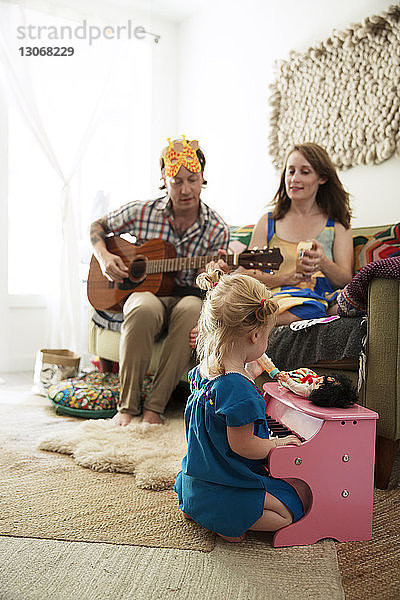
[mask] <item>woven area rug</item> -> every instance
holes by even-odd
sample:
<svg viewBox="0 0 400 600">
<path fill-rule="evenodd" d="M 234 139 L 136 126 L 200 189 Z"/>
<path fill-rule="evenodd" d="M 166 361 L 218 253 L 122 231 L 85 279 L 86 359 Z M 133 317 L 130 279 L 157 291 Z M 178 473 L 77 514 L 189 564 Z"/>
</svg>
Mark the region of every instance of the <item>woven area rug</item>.
<svg viewBox="0 0 400 600">
<path fill-rule="evenodd" d="M 235 598 L 238 568 L 243 576 L 243 586 L 237 596 L 256 599 L 265 579 L 265 597 L 285 598 L 299 585 L 298 597 L 343 599 L 344 588 L 346 600 L 371 599 L 393 600 L 400 597 L 399 557 L 400 455 L 388 491 L 375 491 L 373 541 L 339 544 L 327 539 L 311 546 L 277 549 L 271 547 L 271 535 L 251 532 L 242 544 L 232 545 L 217 540 L 216 547 L 214 535 L 182 518 L 172 489 L 157 491 L 140 488 L 135 484 L 136 475 L 113 472 L 98 472 L 91 468 L 82 468 L 73 457 L 38 449 L 39 440 L 61 437 L 70 440 L 83 426 L 81 420 L 57 416 L 50 406 L 37 404 L 33 401 L 1 404 L 2 418 L 0 422 L 0 532 L 3 542 L 20 538 L 80 542 L 94 542 L 124 546 L 149 546 L 148 552 L 158 548 L 163 552 L 189 551 L 187 560 L 192 561 L 203 555 L 205 562 L 198 560 L 197 570 L 210 581 L 227 570 L 227 582 L 236 582 L 231 597 Z M 172 416 L 163 430 L 165 437 L 169 427 L 179 432 L 177 439 L 182 439 L 182 421 Z M 279 593 L 279 581 L 286 580 L 285 593 Z M 190 571 L 193 578 L 193 568 L 186 565 L 183 573 Z M 167 554 L 173 564 L 177 556 Z M 136 560 L 142 565 L 142 554 Z M 149 560 L 155 560 L 151 553 Z"/>
<path fill-rule="evenodd" d="M 0 534 L 9 536 L 136 545 L 163 548 L 194 549 L 208 552 L 214 548 L 215 536 L 194 523 L 189 523 L 183 519 L 177 504 L 177 498 L 172 489 L 157 492 L 137 487 L 134 476 L 126 473 L 101 473 L 79 466 L 71 457 L 44 451 L 38 449 L 39 440 L 44 437 L 59 436 L 70 437 L 81 425 L 81 421 L 67 417 L 56 416 L 51 407 L 20 404 L 2 404 L 2 417 L 0 424 Z M 162 455 L 158 460 L 162 465 Z"/>
<path fill-rule="evenodd" d="M 365 600 L 366 598 L 384 600 L 398 600 L 400 596 L 400 454 L 398 454 L 394 467 L 388 490 L 375 490 L 374 495 L 373 536 L 371 541 L 336 544 L 339 567 L 342 575 L 342 583 L 346 596 L 346 600 Z"/>
<path fill-rule="evenodd" d="M 334 542 L 327 539 L 311 546 L 276 549 L 271 546 L 271 534 L 250 532 L 241 544 L 229 544 L 182 518 L 173 490 L 153 491 L 136 487 L 134 474 L 98 472 L 90 468 L 83 468 L 70 456 L 38 449 L 39 440 L 58 437 L 70 438 L 81 426 L 82 422 L 68 417 L 58 417 L 50 406 L 21 403 L 16 400 L 15 404 L 1 403 L 0 440 L 0 569 L 0 579 L 6 582 L 0 593 L 1 598 L 35 600 L 52 597 L 74 600 L 78 597 L 93 599 L 109 597 L 120 599 L 184 598 L 188 600 L 202 598 L 228 598 L 232 600 L 285 600 L 296 590 L 297 600 L 344 600 Z M 56 540 L 66 540 L 72 543 L 63 543 Z"/>
<path fill-rule="evenodd" d="M 0 600 L 170 600 L 289 600 L 344 600 L 334 543 L 329 541 L 318 542 L 312 546 L 277 549 L 271 547 L 269 539 L 263 534 L 250 533 L 245 541 L 239 544 L 229 544 L 217 538 L 214 550 L 210 552 L 114 545 L 58 542 L 53 540 L 39 540 L 0 537 Z"/>
</svg>

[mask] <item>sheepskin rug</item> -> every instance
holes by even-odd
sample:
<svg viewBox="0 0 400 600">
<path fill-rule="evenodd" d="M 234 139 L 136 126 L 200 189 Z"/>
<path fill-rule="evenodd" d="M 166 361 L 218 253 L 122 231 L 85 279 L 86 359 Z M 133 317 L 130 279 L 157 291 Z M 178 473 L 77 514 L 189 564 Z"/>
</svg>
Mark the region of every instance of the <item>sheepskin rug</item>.
<svg viewBox="0 0 400 600">
<path fill-rule="evenodd" d="M 39 445 L 39 449 L 64 454 L 71 455 L 78 465 L 100 472 L 110 472 L 131 473 L 135 475 L 136 485 L 142 489 L 163 490 L 172 488 L 183 457 L 186 452 L 186 445 L 183 416 L 180 411 L 179 414 L 169 416 L 162 425 L 153 425 L 141 422 L 137 417 L 126 427 L 120 427 L 113 424 L 111 420 L 88 420 L 69 431 L 64 431 L 42 440 Z"/>
</svg>

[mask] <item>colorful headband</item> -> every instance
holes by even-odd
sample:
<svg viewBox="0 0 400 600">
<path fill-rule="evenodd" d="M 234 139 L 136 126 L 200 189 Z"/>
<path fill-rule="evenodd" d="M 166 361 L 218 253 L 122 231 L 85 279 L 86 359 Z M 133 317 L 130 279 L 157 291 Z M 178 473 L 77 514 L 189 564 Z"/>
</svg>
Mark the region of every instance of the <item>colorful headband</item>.
<svg viewBox="0 0 400 600">
<path fill-rule="evenodd" d="M 163 150 L 161 155 L 164 161 L 165 169 L 165 175 L 169 177 L 175 177 L 182 165 L 191 172 L 196 173 L 202 170 L 201 164 L 197 156 L 196 152 L 199 148 L 198 140 L 194 140 L 187 142 L 185 136 L 183 135 L 181 140 L 174 140 L 172 143 L 170 138 L 167 139 L 169 145 Z"/>
<path fill-rule="evenodd" d="M 260 303 L 262 310 L 264 307 L 264 305 L 267 300 L 263 298 L 264 299 L 261 299 Z"/>
</svg>

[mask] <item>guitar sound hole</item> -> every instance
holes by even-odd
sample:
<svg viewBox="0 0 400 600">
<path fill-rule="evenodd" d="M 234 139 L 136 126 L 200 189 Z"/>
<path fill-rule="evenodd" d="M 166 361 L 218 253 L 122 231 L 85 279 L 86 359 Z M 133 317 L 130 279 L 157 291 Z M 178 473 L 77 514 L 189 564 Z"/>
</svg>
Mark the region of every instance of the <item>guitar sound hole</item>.
<svg viewBox="0 0 400 600">
<path fill-rule="evenodd" d="M 135 282 L 143 281 L 146 275 L 146 265 L 147 267 L 146 261 L 144 257 L 137 257 L 132 263 L 130 267 L 130 279 Z"/>
</svg>

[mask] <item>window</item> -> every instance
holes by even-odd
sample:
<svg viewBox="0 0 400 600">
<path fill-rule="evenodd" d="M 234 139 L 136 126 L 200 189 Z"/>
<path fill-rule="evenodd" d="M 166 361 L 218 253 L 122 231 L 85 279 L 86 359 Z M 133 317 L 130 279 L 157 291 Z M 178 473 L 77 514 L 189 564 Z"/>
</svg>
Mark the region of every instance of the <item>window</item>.
<svg viewBox="0 0 400 600">
<path fill-rule="evenodd" d="M 98 40 L 91 45 L 85 40 L 73 39 L 64 45 L 75 47 L 74 55 L 67 57 L 37 56 L 23 59 L 28 78 L 21 81 L 27 92 L 30 78 L 34 98 L 53 153 L 52 165 L 10 91 L 8 98 L 9 110 L 9 147 L 8 174 L 9 180 L 8 267 L 8 294 L 46 294 L 54 283 L 62 237 L 63 206 L 62 199 L 63 179 L 57 171 L 56 162 L 67 180 L 73 171 L 71 201 L 66 210 L 73 210 L 81 258 L 84 262 L 90 252 L 88 233 L 89 223 L 97 216 L 94 201 L 99 190 L 103 190 L 115 206 L 132 199 L 151 196 L 150 173 L 151 103 L 152 84 L 151 49 L 147 40 Z M 69 25 L 76 28 L 77 23 L 26 10 L 26 20 L 31 24 L 53 26 Z M 40 44 L 55 46 L 54 41 L 46 40 Z"/>
</svg>

